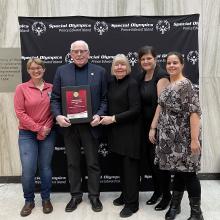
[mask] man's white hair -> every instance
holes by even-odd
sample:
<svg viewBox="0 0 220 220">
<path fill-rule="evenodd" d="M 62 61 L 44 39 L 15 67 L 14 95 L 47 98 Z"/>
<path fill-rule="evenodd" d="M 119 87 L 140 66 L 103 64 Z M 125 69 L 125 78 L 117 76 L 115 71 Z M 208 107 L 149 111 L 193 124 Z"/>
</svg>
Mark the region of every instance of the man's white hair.
<svg viewBox="0 0 220 220">
<path fill-rule="evenodd" d="M 70 50 L 72 51 L 76 45 L 77 44 L 84 44 L 85 48 L 85 49 L 89 51 L 89 47 L 87 43 L 85 41 L 81 40 L 76 40 L 78 41 L 74 41 L 71 45 Z"/>
</svg>

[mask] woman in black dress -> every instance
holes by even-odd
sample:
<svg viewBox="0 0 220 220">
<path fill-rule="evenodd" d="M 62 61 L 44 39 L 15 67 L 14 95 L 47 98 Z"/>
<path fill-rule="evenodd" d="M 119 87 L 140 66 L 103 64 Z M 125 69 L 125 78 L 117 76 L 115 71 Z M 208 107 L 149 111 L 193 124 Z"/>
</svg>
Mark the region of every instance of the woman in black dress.
<svg viewBox="0 0 220 220">
<path fill-rule="evenodd" d="M 139 63 L 143 71 L 143 75 L 140 84 L 140 89 L 142 106 L 143 128 L 143 139 L 141 164 L 142 173 L 146 171 L 146 166 L 148 166 L 152 175 L 153 186 L 154 188 L 154 192 L 151 198 L 145 203 L 148 205 L 152 205 L 157 203 L 158 199 L 162 196 L 161 201 L 155 206 L 155 210 L 159 211 L 166 209 L 169 204 L 171 197 L 170 190 L 170 186 L 171 176 L 169 171 L 165 171 L 159 170 L 158 166 L 154 165 L 155 153 L 155 145 L 150 142 L 149 137 L 149 133 L 150 129 L 156 129 L 150 126 L 153 119 L 157 106 L 158 95 L 166 88 L 169 83 L 169 77 L 167 73 L 156 63 L 156 54 L 154 48 L 151 46 L 143 46 L 139 51 L 138 57 L 139 59 Z M 146 160 L 147 164 L 144 163 Z"/>
<path fill-rule="evenodd" d="M 122 188 L 122 192 L 119 198 L 114 200 L 113 204 L 117 206 L 124 205 L 124 207 L 120 213 L 120 217 L 129 217 L 139 209 L 139 174 L 138 170 L 139 166 L 140 150 L 140 127 L 140 116 L 141 106 L 139 90 L 137 82 L 129 75 L 131 68 L 127 57 L 123 54 L 117 54 L 113 60 L 112 67 L 112 75 L 115 75 L 109 84 L 108 93 L 109 116 L 103 116 L 100 123 L 104 125 L 109 125 L 109 142 L 112 152 L 116 154 L 120 162 L 119 166 L 121 173 L 120 177 Z"/>
</svg>

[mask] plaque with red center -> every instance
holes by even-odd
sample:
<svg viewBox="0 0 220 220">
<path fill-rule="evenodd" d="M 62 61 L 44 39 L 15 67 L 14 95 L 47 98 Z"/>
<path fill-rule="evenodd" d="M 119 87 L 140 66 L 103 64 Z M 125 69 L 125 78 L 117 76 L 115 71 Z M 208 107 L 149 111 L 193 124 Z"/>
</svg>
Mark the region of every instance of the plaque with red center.
<svg viewBox="0 0 220 220">
<path fill-rule="evenodd" d="M 90 88 L 89 86 L 71 86 L 67 87 L 62 87 L 62 105 L 63 115 L 64 115 L 70 119 L 71 123 L 84 123 L 89 122 L 93 119 L 92 118 L 91 97 Z"/>
</svg>

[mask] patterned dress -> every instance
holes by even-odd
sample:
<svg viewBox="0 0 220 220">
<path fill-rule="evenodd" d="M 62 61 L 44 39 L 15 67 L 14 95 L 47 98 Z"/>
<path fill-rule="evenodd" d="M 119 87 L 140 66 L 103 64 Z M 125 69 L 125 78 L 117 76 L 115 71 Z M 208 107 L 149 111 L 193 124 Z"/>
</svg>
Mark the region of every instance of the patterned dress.
<svg viewBox="0 0 220 220">
<path fill-rule="evenodd" d="M 186 172 L 197 172 L 200 168 L 200 162 L 201 154 L 193 155 L 192 156 L 190 144 L 191 143 L 190 126 L 190 114 L 194 112 L 198 113 L 201 117 L 201 111 L 199 101 L 198 90 L 191 82 L 191 81 L 186 78 L 174 84 L 170 84 L 161 94 L 158 99 L 158 102 L 161 108 L 157 129 L 157 140 L 156 149 L 155 164 L 159 164 L 160 169 L 165 170 L 179 171 Z M 201 143 L 201 128 L 199 138 Z"/>
</svg>

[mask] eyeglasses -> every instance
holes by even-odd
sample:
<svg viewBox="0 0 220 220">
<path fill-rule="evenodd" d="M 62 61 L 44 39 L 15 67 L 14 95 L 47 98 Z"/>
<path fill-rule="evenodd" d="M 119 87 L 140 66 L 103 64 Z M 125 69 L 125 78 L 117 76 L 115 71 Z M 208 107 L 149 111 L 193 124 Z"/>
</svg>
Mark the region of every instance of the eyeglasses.
<svg viewBox="0 0 220 220">
<path fill-rule="evenodd" d="M 71 50 L 71 54 L 72 53 L 76 55 L 81 54 L 86 54 L 84 53 L 88 52 L 88 50 Z"/>
<path fill-rule="evenodd" d="M 126 66 L 126 64 L 124 63 L 115 63 L 114 66 L 117 67 L 122 66 Z"/>
<path fill-rule="evenodd" d="M 28 69 L 31 71 L 40 71 L 44 68 L 41 67 L 38 67 L 34 68 L 32 67 Z"/>
</svg>

